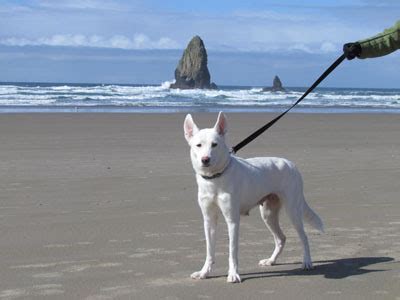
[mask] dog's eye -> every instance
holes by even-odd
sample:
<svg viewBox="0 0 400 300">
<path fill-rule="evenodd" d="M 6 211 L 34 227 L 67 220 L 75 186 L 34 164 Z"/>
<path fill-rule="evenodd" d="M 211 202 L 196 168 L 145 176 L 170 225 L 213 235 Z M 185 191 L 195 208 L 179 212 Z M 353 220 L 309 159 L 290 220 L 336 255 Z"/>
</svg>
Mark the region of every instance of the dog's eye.
<svg viewBox="0 0 400 300">
<path fill-rule="evenodd" d="M 212 148 L 214 148 L 219 144 L 215 143 L 213 143 L 211 144 Z"/>
<path fill-rule="evenodd" d="M 199 148 L 203 145 L 201 143 L 200 143 L 195 146 Z"/>
</svg>

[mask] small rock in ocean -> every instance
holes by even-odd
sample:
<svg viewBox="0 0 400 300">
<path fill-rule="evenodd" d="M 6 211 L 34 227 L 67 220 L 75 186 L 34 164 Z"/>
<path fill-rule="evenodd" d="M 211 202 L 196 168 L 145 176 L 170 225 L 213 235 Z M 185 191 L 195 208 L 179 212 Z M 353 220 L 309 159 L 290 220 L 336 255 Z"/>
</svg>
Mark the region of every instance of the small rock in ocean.
<svg viewBox="0 0 400 300">
<path fill-rule="evenodd" d="M 282 85 L 282 83 L 279 77 L 277 76 L 275 76 L 273 80 L 273 86 L 271 87 L 264 87 L 262 91 L 280 92 L 285 92 L 285 90 Z"/>
<path fill-rule="evenodd" d="M 210 74 L 207 65 L 207 53 L 204 44 L 202 40 L 198 35 L 192 38 L 184 52 L 175 71 L 175 83 L 171 84 L 170 88 L 189 89 L 217 89 L 216 83 L 210 83 Z"/>
</svg>

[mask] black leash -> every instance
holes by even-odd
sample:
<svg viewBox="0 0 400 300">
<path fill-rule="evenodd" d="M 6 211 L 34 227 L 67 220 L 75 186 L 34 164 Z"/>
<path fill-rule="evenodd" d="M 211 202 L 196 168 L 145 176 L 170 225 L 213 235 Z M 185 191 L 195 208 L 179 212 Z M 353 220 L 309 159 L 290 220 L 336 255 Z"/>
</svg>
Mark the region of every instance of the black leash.
<svg viewBox="0 0 400 300">
<path fill-rule="evenodd" d="M 346 57 L 344 53 L 323 73 L 305 93 L 290 107 L 285 111 L 269 122 L 265 125 L 254 132 L 238 144 L 231 148 L 231 153 L 235 153 L 252 141 L 268 129 L 286 114 L 299 103 L 312 91 L 339 65 Z"/>
</svg>

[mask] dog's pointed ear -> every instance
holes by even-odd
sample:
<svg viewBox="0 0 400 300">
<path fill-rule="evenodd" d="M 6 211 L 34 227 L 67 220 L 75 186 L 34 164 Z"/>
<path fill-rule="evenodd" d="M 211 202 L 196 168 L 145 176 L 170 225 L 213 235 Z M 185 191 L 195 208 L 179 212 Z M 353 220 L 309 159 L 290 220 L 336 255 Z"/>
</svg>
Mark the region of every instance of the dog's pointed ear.
<svg viewBox="0 0 400 300">
<path fill-rule="evenodd" d="M 187 115 L 184 122 L 184 132 L 186 140 L 189 142 L 191 139 L 199 130 L 195 123 L 194 122 L 191 115 L 189 114 L 187 114 Z"/>
<path fill-rule="evenodd" d="M 214 127 L 218 134 L 223 136 L 227 131 L 227 120 L 225 114 L 221 111 L 218 116 L 217 121 Z"/>
</svg>

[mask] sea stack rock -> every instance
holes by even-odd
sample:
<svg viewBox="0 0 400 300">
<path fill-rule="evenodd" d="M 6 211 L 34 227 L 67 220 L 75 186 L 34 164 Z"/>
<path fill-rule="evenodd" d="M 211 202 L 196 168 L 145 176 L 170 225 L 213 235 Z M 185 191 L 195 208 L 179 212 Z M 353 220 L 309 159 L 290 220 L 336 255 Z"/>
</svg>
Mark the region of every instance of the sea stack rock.
<svg viewBox="0 0 400 300">
<path fill-rule="evenodd" d="M 280 92 L 284 92 L 285 90 L 282 85 L 282 83 L 279 77 L 277 76 L 275 76 L 273 80 L 273 86 L 271 87 L 267 87 L 263 88 L 263 91 Z"/>
<path fill-rule="evenodd" d="M 171 84 L 170 88 L 189 89 L 217 89 L 216 83 L 210 83 L 210 74 L 207 65 L 207 53 L 204 44 L 202 40 L 198 35 L 192 38 L 184 52 L 175 71 L 175 83 Z"/>
</svg>

